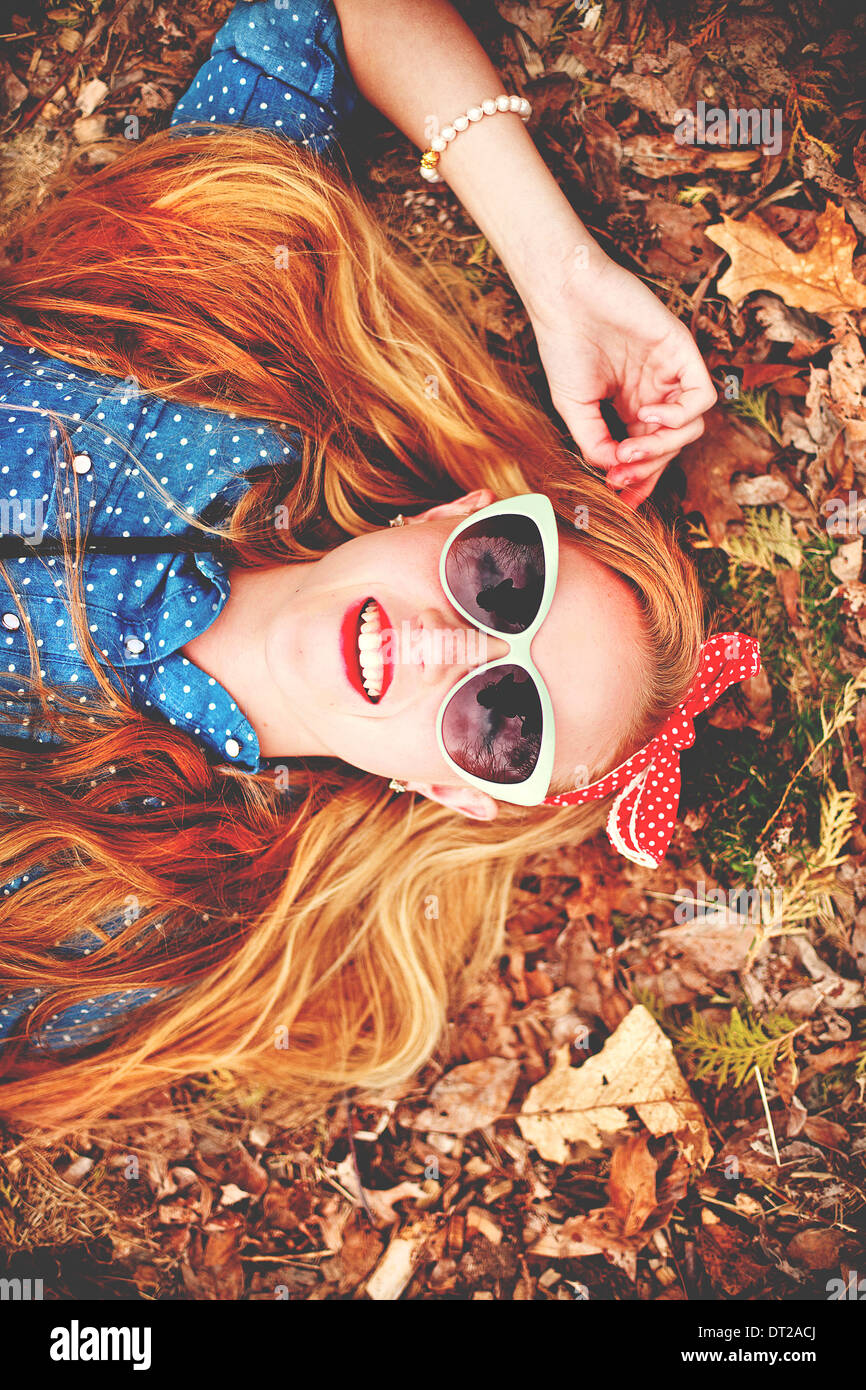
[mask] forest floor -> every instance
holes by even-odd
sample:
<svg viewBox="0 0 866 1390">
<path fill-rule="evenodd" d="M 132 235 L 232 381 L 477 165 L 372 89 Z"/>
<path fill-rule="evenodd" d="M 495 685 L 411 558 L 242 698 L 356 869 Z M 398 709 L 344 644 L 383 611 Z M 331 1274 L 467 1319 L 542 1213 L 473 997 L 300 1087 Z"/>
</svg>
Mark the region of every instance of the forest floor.
<svg viewBox="0 0 866 1390">
<path fill-rule="evenodd" d="M 720 393 L 703 437 L 671 465 L 653 497 L 697 556 L 714 611 L 760 640 L 764 671 L 715 706 L 683 760 L 683 809 L 667 860 L 653 873 L 619 858 L 603 839 L 532 862 L 515 888 L 508 948 L 477 1001 L 452 1023 L 437 1058 L 387 1100 L 357 1096 L 302 1133 L 286 1131 L 265 1099 L 217 1074 L 159 1101 L 138 1121 L 69 1136 L 63 1146 L 41 1147 L 10 1133 L 0 1141 L 0 1245 L 10 1273 L 42 1275 L 50 1297 L 180 1299 L 826 1299 L 863 1262 L 866 1224 L 866 769 L 866 584 L 861 579 L 866 512 L 866 118 L 862 82 L 866 27 L 829 3 L 513 3 L 461 6 L 499 66 L 506 88 L 531 98 L 536 140 L 572 203 L 606 249 L 648 283 L 696 335 Z M 124 118 L 137 115 L 142 137 L 162 127 L 230 8 L 228 1 L 83 0 L 50 9 L 21 0 L 0 34 L 2 233 L 29 207 L 124 152 Z M 493 352 L 526 365 L 542 397 L 545 388 L 526 318 L 494 255 L 446 189 L 427 189 L 408 141 L 374 120 L 356 176 L 381 218 L 424 254 L 462 266 Z M 676 111 L 709 107 L 779 110 L 781 144 L 679 143 Z"/>
</svg>

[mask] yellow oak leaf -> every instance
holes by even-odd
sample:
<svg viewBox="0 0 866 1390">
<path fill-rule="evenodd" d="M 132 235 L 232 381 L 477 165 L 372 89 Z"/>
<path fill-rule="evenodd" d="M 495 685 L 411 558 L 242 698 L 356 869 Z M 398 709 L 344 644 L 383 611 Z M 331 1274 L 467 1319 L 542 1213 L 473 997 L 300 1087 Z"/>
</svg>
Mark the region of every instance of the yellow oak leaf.
<svg viewBox="0 0 866 1390">
<path fill-rule="evenodd" d="M 819 315 L 855 308 L 866 308 L 866 286 L 854 277 L 852 263 L 857 235 L 847 222 L 842 208 L 829 201 L 816 222 L 818 235 L 814 245 L 805 253 L 794 252 L 753 212 L 738 221 L 723 214 L 723 222 L 704 228 L 705 235 L 729 254 L 732 264 L 718 281 L 718 290 L 738 305 L 751 292 L 768 291 L 778 296 L 791 308 L 800 308 Z"/>
<path fill-rule="evenodd" d="M 568 1046 L 557 1051 L 550 1074 L 530 1089 L 517 1121 L 524 1138 L 549 1162 L 568 1163 L 574 1155 L 570 1146 L 582 1142 L 597 1150 L 603 1146 L 603 1136 L 622 1130 L 631 1121 L 627 1110 L 632 1108 L 652 1135 L 673 1134 L 685 1160 L 704 1169 L 713 1154 L 703 1114 L 678 1066 L 669 1040 L 644 1005 L 635 1005 L 608 1039 L 601 1051 L 578 1067 L 570 1067 Z"/>
</svg>

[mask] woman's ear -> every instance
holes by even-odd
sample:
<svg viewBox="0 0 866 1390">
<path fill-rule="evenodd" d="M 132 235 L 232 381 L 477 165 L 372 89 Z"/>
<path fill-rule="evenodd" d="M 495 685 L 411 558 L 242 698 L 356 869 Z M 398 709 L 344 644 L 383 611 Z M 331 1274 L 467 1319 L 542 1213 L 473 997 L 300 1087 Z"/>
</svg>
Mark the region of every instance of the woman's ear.
<svg viewBox="0 0 866 1390">
<path fill-rule="evenodd" d="M 492 821 L 498 816 L 498 804 L 494 798 L 479 789 L 464 785 L 435 784 L 416 782 L 409 782 L 406 787 L 407 791 L 414 791 L 471 819 L 481 821 Z"/>
<path fill-rule="evenodd" d="M 434 506 L 407 519 L 407 524 L 414 522 L 427 521 L 439 518 L 459 520 L 484 507 L 491 505 L 497 499 L 491 489 L 483 488 L 464 495 L 450 502 Z"/>
</svg>

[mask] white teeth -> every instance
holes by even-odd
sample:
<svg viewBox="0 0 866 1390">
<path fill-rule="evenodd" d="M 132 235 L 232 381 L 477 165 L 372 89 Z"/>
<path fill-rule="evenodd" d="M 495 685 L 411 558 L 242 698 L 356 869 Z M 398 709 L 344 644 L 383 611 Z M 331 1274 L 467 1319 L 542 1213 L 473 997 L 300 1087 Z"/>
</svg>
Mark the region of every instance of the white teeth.
<svg viewBox="0 0 866 1390">
<path fill-rule="evenodd" d="M 383 686 L 384 659 L 381 647 L 381 616 L 377 605 L 371 600 L 365 606 L 362 615 L 358 639 L 359 658 L 364 689 L 372 699 L 381 695 Z"/>
</svg>

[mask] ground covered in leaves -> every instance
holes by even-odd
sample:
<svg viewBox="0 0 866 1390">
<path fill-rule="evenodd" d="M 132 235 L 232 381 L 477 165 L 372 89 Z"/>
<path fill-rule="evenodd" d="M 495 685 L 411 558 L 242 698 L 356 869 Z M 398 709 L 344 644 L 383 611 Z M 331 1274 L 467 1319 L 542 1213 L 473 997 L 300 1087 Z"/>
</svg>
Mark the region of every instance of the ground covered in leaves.
<svg viewBox="0 0 866 1390">
<path fill-rule="evenodd" d="M 861 579 L 866 512 L 866 364 L 862 334 L 866 292 L 866 127 L 862 83 L 865 29 L 850 9 L 818 3 L 491 3 L 462 6 L 499 65 L 506 89 L 530 96 L 538 144 L 577 209 L 606 249 L 648 282 L 696 334 L 720 393 L 704 434 L 668 471 L 654 497 L 698 556 L 715 611 L 760 639 L 765 670 L 714 708 L 684 762 L 683 812 L 669 856 L 655 873 L 634 867 L 599 842 L 530 863 L 516 888 L 508 949 L 477 1000 L 450 1028 L 439 1055 L 397 1095 L 353 1099 L 301 1133 L 284 1130 L 270 1103 L 219 1075 L 156 1101 L 139 1119 L 42 1148 L 7 1134 L 0 1145 L 0 1241 L 10 1272 L 44 1277 L 47 1296 L 166 1299 L 827 1299 L 863 1267 L 866 1218 L 866 835 L 866 584 Z M 22 2 L 0 33 L 2 228 L 7 233 L 23 210 L 124 152 L 130 114 L 144 135 L 163 126 L 230 4 L 87 0 L 51 9 Z M 408 142 L 373 120 L 357 175 L 379 214 L 423 253 L 457 263 L 473 286 L 492 351 L 526 363 L 544 394 L 528 324 L 493 254 L 446 190 L 420 186 Z M 677 111 L 697 105 L 780 109 L 782 148 L 676 141 Z"/>
</svg>

